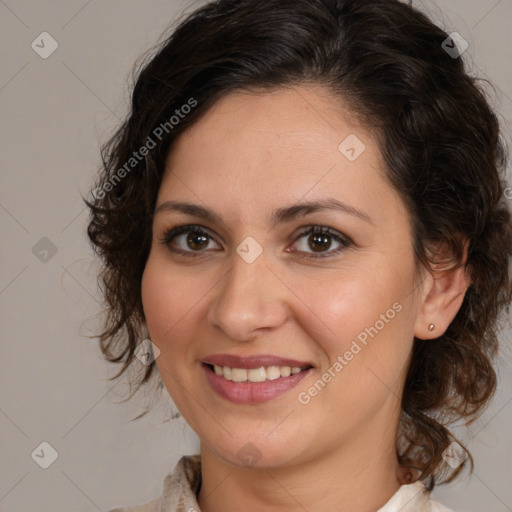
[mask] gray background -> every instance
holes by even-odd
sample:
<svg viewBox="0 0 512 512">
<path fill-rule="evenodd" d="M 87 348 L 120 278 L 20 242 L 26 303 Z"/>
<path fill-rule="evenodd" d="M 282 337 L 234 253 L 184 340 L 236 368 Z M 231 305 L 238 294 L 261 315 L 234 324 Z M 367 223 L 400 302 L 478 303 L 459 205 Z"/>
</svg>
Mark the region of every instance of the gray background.
<svg viewBox="0 0 512 512">
<path fill-rule="evenodd" d="M 0 389 L 0 512 L 38 511 L 45 512 L 106 510 L 117 505 L 142 503 L 160 495 L 163 478 L 183 454 L 197 452 L 198 440 L 182 420 L 165 422 L 171 402 L 164 393 L 155 412 L 136 422 L 130 422 L 145 402 L 142 394 L 121 405 L 128 390 L 125 379 L 116 384 L 107 380 L 115 370 L 102 361 L 96 340 L 88 338 L 97 326 L 98 295 L 95 283 L 96 266 L 84 232 L 88 216 L 79 194 L 86 195 L 100 161 L 98 149 L 126 112 L 129 98 L 128 80 L 133 62 L 156 42 L 179 13 L 203 2 L 112 0 L 56 0 L 52 1 L 0 0 L 1 67 L 0 72 L 1 147 L 0 218 L 1 231 L 0 306 L 2 327 Z M 467 432 L 459 429 L 477 461 L 475 475 L 435 491 L 434 497 L 461 512 L 512 512 L 512 442 L 509 434 L 512 415 L 512 366 L 510 362 L 510 329 L 501 335 L 504 346 L 501 358 L 499 392 L 486 414 Z M 494 105 L 500 112 L 509 142 L 512 113 L 512 0 L 431 0 L 416 4 L 449 32 L 458 31 L 468 42 L 472 70 L 495 83 Z M 58 48 L 47 60 L 40 57 L 30 45 L 45 30 L 58 42 Z M 30 455 L 45 440 L 58 452 L 58 457 L 48 469 L 40 468 Z M 156 395 L 150 388 L 146 396 Z"/>
</svg>

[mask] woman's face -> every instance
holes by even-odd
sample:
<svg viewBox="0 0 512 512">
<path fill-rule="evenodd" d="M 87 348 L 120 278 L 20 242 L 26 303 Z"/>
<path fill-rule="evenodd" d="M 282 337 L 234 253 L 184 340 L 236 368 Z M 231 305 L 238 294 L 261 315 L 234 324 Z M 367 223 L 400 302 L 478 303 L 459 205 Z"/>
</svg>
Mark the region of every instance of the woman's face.
<svg viewBox="0 0 512 512">
<path fill-rule="evenodd" d="M 283 467 L 334 454 L 339 450 L 354 450 L 354 456 L 376 456 L 375 445 L 382 452 L 393 449 L 402 390 L 421 301 L 421 286 L 413 255 L 410 220 L 402 200 L 385 178 L 383 161 L 372 133 L 360 127 L 325 89 L 305 86 L 262 93 L 233 93 L 222 98 L 201 119 L 178 138 L 168 158 L 157 200 L 152 247 L 142 281 L 143 304 L 151 339 L 161 352 L 156 362 L 168 392 L 205 447 L 224 460 L 239 465 Z M 189 226 L 174 236 L 169 230 L 182 226 Z M 322 203 L 317 207 L 305 207 L 309 203 Z"/>
</svg>

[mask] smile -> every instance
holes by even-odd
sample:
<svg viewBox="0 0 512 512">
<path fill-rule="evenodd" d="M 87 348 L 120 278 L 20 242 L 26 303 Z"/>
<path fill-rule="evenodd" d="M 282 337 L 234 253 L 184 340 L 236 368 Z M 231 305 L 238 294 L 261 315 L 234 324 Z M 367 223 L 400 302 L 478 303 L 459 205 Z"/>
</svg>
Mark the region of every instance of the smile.
<svg viewBox="0 0 512 512">
<path fill-rule="evenodd" d="M 224 366 L 214 365 L 214 371 L 216 375 L 221 376 L 228 381 L 239 382 L 254 382 L 252 383 L 276 380 L 276 379 L 288 377 L 293 374 L 299 373 L 305 368 L 285 366 L 272 366 L 249 369 L 243 368 L 235 368 Z"/>
<path fill-rule="evenodd" d="M 201 366 L 211 389 L 219 396 L 231 402 L 238 404 L 256 404 L 272 400 L 284 394 L 293 388 L 315 369 L 310 366 L 305 368 L 285 366 L 273 366 L 253 368 L 241 368 L 207 364 L 203 363 Z"/>
</svg>

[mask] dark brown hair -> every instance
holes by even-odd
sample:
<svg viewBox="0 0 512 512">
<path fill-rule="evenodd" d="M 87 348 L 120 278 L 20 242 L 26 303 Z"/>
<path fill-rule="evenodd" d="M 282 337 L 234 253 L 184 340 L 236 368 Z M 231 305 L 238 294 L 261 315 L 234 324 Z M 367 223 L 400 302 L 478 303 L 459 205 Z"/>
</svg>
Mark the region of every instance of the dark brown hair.
<svg viewBox="0 0 512 512">
<path fill-rule="evenodd" d="M 367 127 L 376 131 L 391 183 L 401 195 L 412 217 L 416 261 L 428 268 L 435 257 L 427 251 L 438 242 L 448 249 L 450 267 L 465 265 L 472 280 L 460 310 L 446 332 L 430 343 L 414 339 L 413 355 L 404 390 L 398 443 L 400 463 L 419 468 L 429 489 L 444 475 L 447 482 L 456 474 L 442 462 L 442 452 L 453 439 L 447 426 L 452 418 L 475 419 L 494 393 L 496 380 L 491 358 L 497 353 L 500 311 L 509 310 L 512 294 L 509 264 L 512 253 L 512 228 L 503 188 L 505 152 L 497 119 L 478 80 L 468 75 L 462 58 L 445 51 L 448 34 L 415 9 L 397 0 L 221 0 L 208 3 L 187 17 L 141 69 L 134 85 L 130 115 L 102 150 L 103 165 L 91 199 L 87 203 L 90 209 L 88 235 L 102 262 L 101 281 L 106 307 L 105 331 L 99 336 L 102 353 L 109 361 L 123 364 L 115 379 L 130 367 L 145 327 L 141 298 L 141 280 L 151 245 L 152 216 L 167 154 L 175 137 L 198 120 L 219 97 L 236 90 L 263 89 L 309 83 L 325 86 L 351 108 Z M 137 389 L 157 370 L 153 362 L 140 377 Z M 467 241 L 467 262 L 463 261 L 463 247 Z"/>
</svg>

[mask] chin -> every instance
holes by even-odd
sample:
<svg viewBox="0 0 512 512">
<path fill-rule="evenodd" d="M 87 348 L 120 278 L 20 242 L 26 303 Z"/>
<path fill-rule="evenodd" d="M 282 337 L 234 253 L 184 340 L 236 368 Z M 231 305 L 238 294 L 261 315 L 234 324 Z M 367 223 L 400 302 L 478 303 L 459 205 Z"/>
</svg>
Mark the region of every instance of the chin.
<svg viewBox="0 0 512 512">
<path fill-rule="evenodd" d="M 243 439 L 227 439 L 225 444 L 219 445 L 218 442 L 213 444 L 213 449 L 217 455 L 228 463 L 240 467 L 266 469 L 291 466 L 298 460 L 298 448 L 297 443 L 283 443 L 281 435 L 278 439 L 271 440 L 260 435 L 252 437 L 245 435 Z"/>
</svg>

